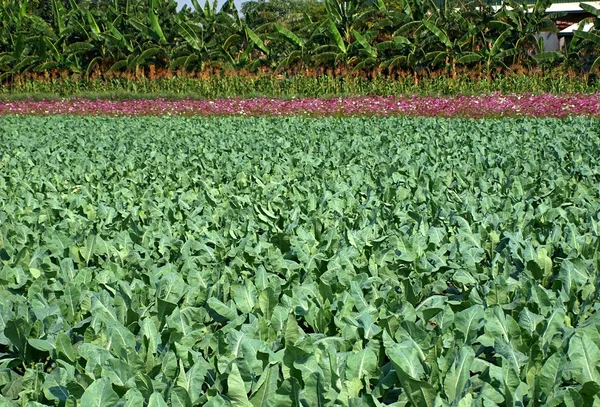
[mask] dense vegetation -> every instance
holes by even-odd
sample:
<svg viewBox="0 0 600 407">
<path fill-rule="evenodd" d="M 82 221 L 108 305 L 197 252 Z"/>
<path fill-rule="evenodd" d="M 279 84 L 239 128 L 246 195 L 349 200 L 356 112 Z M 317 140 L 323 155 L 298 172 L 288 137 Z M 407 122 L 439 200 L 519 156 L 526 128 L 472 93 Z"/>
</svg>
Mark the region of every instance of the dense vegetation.
<svg viewBox="0 0 600 407">
<path fill-rule="evenodd" d="M 353 406 L 600 406 L 600 320 L 598 310 L 600 287 L 600 121 L 591 119 L 444 120 L 440 119 L 243 119 L 0 117 L 0 329 L 0 405 L 90 406 Z"/>
<path fill-rule="evenodd" d="M 547 72 L 537 69 L 520 70 L 513 72 L 494 72 L 492 76 L 479 72 L 460 70 L 454 78 L 441 71 L 431 73 L 424 71 L 418 73 L 402 72 L 391 75 L 381 73 L 369 75 L 348 73 L 335 75 L 324 72 L 298 73 L 290 76 L 234 71 L 192 74 L 188 73 L 175 76 L 167 71 L 151 77 L 125 73 L 104 78 L 97 76 L 88 79 L 76 74 L 62 76 L 58 78 L 36 73 L 15 76 L 13 82 L 0 86 L 0 99 L 9 100 L 32 98 L 37 100 L 70 97 L 124 99 L 157 98 L 181 99 L 245 98 L 261 96 L 287 99 L 302 97 L 332 97 L 356 95 L 426 95 L 430 96 L 445 95 L 478 95 L 494 93 L 509 94 L 551 94 L 600 93 L 600 79 L 592 75 L 583 75 L 575 71 L 554 70 Z"/>
<path fill-rule="evenodd" d="M 383 72 L 392 73 L 400 69 L 417 73 L 425 69 L 443 69 L 452 76 L 462 66 L 490 76 L 495 68 L 505 69 L 511 66 L 560 66 L 578 71 L 600 67 L 600 60 L 595 53 L 600 45 L 600 35 L 595 31 L 588 33 L 579 31 L 564 53 L 544 52 L 536 34 L 542 31 L 555 31 L 552 17 L 544 13 L 551 0 L 538 0 L 532 12 L 524 12 L 527 5 L 510 0 L 497 10 L 478 0 L 435 2 L 431 0 L 397 0 L 391 1 L 327 0 L 323 2 L 299 0 L 246 2 L 243 15 L 230 0 L 220 8 L 208 2 L 203 6 L 194 0 L 194 7 L 176 12 L 176 0 L 97 0 L 93 1 L 55 0 L 44 2 L 29 0 L 0 0 L 0 81 L 10 82 L 17 76 L 29 72 L 55 75 L 77 73 L 82 77 L 127 72 L 152 77 L 156 75 L 224 69 L 297 73 L 307 69 L 330 69 L 331 75 L 343 75 L 349 71 Z M 599 11 L 585 3 L 584 8 L 597 16 Z"/>
</svg>

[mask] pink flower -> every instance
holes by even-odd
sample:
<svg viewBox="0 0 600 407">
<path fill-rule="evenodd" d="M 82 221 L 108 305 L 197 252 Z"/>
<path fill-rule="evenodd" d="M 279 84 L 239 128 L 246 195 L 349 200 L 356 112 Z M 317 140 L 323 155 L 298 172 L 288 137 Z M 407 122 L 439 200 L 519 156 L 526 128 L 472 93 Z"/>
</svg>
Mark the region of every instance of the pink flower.
<svg viewBox="0 0 600 407">
<path fill-rule="evenodd" d="M 600 117 L 600 94 L 535 95 L 508 95 L 494 94 L 482 96 L 433 97 L 419 96 L 377 97 L 379 96 L 318 99 L 297 99 L 283 100 L 268 98 L 200 100 L 174 100 L 158 99 L 130 100 L 126 101 L 74 99 L 7 102 L 0 102 L 0 115 L 16 114 L 35 115 L 59 115 L 63 114 L 78 115 L 128 116 L 165 115 L 206 116 L 308 116 L 313 117 L 344 116 L 403 116 L 480 118 L 499 117 L 564 117 L 570 115 L 575 116 Z"/>
</svg>

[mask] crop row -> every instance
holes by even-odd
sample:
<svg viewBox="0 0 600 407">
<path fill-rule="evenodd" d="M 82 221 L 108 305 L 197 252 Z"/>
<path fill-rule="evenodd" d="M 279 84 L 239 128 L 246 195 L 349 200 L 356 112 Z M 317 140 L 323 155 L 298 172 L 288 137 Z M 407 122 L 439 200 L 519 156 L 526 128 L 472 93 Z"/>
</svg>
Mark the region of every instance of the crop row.
<svg viewBox="0 0 600 407">
<path fill-rule="evenodd" d="M 172 115 L 194 116 L 306 116 L 317 117 L 340 116 L 381 116 L 461 117 L 470 118 L 503 117 L 561 117 L 573 116 L 600 117 L 600 94 L 549 95 L 498 95 L 442 97 L 413 96 L 409 97 L 355 97 L 320 99 L 316 98 L 292 99 L 253 98 L 249 99 L 183 100 L 152 99 L 119 101 L 98 99 L 28 100 L 0 102 L 0 115 L 98 115 L 121 116 Z"/>
<path fill-rule="evenodd" d="M 307 70 L 300 73 L 277 75 L 267 72 L 252 73 L 244 71 L 213 70 L 201 73 L 180 73 L 176 75 L 168 71 L 156 71 L 153 76 L 145 75 L 123 74 L 109 78 L 94 77 L 90 78 L 75 74 L 71 75 L 64 71 L 50 75 L 31 73 L 14 76 L 12 84 L 0 85 L 0 98 L 8 99 L 25 98 L 28 94 L 37 99 L 68 97 L 132 99 L 136 98 L 165 97 L 179 99 L 212 99 L 233 97 L 248 98 L 255 97 L 288 98 L 359 96 L 421 95 L 428 96 L 481 95 L 497 92 L 504 94 L 563 94 L 594 93 L 600 91 L 600 78 L 590 74 L 582 74 L 572 70 L 557 70 L 548 71 L 532 68 L 512 70 L 505 72 L 494 72 L 490 75 L 472 70 L 460 70 L 452 76 L 442 70 L 413 72 L 406 70 L 388 76 L 381 72 L 363 73 L 340 69 L 332 70 Z"/>
</svg>

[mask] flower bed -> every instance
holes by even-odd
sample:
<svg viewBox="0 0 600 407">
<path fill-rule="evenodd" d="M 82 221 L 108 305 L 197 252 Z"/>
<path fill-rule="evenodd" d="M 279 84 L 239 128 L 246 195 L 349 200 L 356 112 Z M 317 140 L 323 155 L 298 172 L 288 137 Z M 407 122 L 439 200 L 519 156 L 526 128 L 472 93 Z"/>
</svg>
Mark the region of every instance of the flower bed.
<svg viewBox="0 0 600 407">
<path fill-rule="evenodd" d="M 318 99 L 291 99 L 253 98 L 249 99 L 181 100 L 156 99 L 120 101 L 103 99 L 92 100 L 82 99 L 44 100 L 40 101 L 28 100 L 9 102 L 0 102 L 0 115 L 16 114 L 33 115 L 91 115 L 124 116 L 166 115 L 201 116 L 312 116 L 316 117 L 343 116 L 382 116 L 459 117 L 473 118 L 508 117 L 558 117 L 575 116 L 600 117 L 600 93 L 595 94 L 541 95 L 503 95 L 499 94 L 480 96 L 434 97 L 413 96 L 409 97 L 357 97 Z"/>
</svg>

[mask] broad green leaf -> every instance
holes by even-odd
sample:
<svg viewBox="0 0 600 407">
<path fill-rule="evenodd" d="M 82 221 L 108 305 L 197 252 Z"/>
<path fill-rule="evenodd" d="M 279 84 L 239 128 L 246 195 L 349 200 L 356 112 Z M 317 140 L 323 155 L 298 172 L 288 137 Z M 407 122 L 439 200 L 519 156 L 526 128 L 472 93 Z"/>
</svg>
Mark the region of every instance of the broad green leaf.
<svg viewBox="0 0 600 407">
<path fill-rule="evenodd" d="M 566 358 L 559 353 L 553 353 L 546 361 L 542 367 L 536 380 L 537 387 L 536 391 L 537 397 L 544 399 L 548 399 L 561 382 L 563 370 L 565 366 Z"/>
<path fill-rule="evenodd" d="M 158 0 L 150 0 L 150 6 L 148 9 L 148 19 L 150 23 L 150 26 L 155 34 L 157 35 L 160 40 L 164 42 L 166 39 L 162 29 L 158 20 L 157 11 L 158 13 Z"/>
<path fill-rule="evenodd" d="M 243 285 L 237 285 L 232 287 L 232 295 L 235 302 L 239 310 L 243 313 L 249 313 L 253 310 L 257 300 L 257 294 L 256 289 L 254 285 L 250 280 Z"/>
<path fill-rule="evenodd" d="M 394 366 L 403 370 L 403 374 L 415 380 L 419 380 L 424 374 L 424 370 L 418 355 L 417 351 L 414 346 L 406 341 L 399 344 L 397 343 L 384 331 L 383 336 L 383 341 L 386 355 L 390 358 Z"/>
<path fill-rule="evenodd" d="M 246 33 L 252 42 L 262 51 L 267 55 L 271 54 L 269 50 L 266 46 L 263 40 L 252 30 L 247 26 L 245 28 Z"/>
<path fill-rule="evenodd" d="M 301 407 L 300 398 L 300 391 L 301 387 L 296 378 L 292 377 L 283 381 L 283 382 L 276 392 L 275 400 L 277 405 L 288 405 L 292 407 Z"/>
<path fill-rule="evenodd" d="M 329 401 L 326 397 L 326 391 L 324 385 L 324 379 L 322 375 L 318 372 L 314 372 L 309 375 L 305 382 L 305 386 L 303 394 L 303 397 L 307 405 L 318 407 L 323 407 L 328 405 Z"/>
<path fill-rule="evenodd" d="M 213 310 L 219 315 L 229 320 L 234 319 L 237 315 L 237 313 L 227 305 L 215 298 L 209 298 L 207 302 L 208 306 Z"/>
<path fill-rule="evenodd" d="M 329 29 L 335 43 L 339 49 L 343 54 L 347 54 L 347 49 L 343 39 L 339 31 L 332 20 L 328 18 L 327 22 Z"/>
<path fill-rule="evenodd" d="M 446 375 L 444 382 L 444 389 L 449 401 L 455 401 L 461 398 L 468 384 L 470 376 L 470 368 L 475 357 L 475 352 L 469 347 L 464 346 L 460 349 L 450 370 Z"/>
<path fill-rule="evenodd" d="M 496 339 L 494 344 L 494 348 L 497 354 L 504 358 L 510 367 L 519 375 L 522 366 L 526 364 L 529 358 L 506 342 L 501 339 Z"/>
<path fill-rule="evenodd" d="M 187 391 L 183 387 L 176 386 L 171 389 L 170 396 L 171 407 L 191 407 L 192 403 Z"/>
<path fill-rule="evenodd" d="M 293 314 L 289 314 L 286 322 L 284 334 L 284 338 L 286 346 L 290 345 L 294 345 L 301 337 L 303 333 L 297 322 L 295 317 Z"/>
<path fill-rule="evenodd" d="M 245 385 L 239 372 L 238 366 L 234 361 L 231 366 L 231 371 L 227 378 L 227 396 L 233 407 L 245 407 L 252 406 L 248 398 Z"/>
<path fill-rule="evenodd" d="M 445 32 L 434 24 L 427 20 L 423 20 L 422 23 L 427 29 L 431 32 L 448 48 L 452 48 L 452 43 Z"/>
<path fill-rule="evenodd" d="M 60 332 L 56 338 L 56 350 L 59 358 L 63 358 L 69 362 L 74 363 L 76 359 L 76 354 L 69 336 L 62 332 Z"/>
<path fill-rule="evenodd" d="M 375 58 L 376 57 L 376 53 L 375 51 L 368 42 L 358 31 L 354 30 L 353 29 L 352 33 L 355 38 L 368 53 L 371 57 Z"/>
<path fill-rule="evenodd" d="M 97 407 L 114 407 L 119 401 L 119 395 L 114 391 L 110 382 L 110 378 L 106 378 L 97 379 L 86 389 L 81 398 L 81 404 L 86 406 Z"/>
<path fill-rule="evenodd" d="M 398 376 L 402 388 L 411 404 L 416 407 L 433 407 L 436 399 L 436 393 L 432 386 L 427 382 L 416 380 L 407 374 L 401 367 L 394 363 L 394 367 Z"/>
<path fill-rule="evenodd" d="M 598 361 L 600 361 L 600 350 L 597 344 L 593 342 L 589 335 L 583 331 L 573 336 L 569 342 L 568 356 L 572 368 L 578 370 L 575 378 L 581 385 L 591 381 L 600 384 L 600 373 L 598 369 Z"/>
<path fill-rule="evenodd" d="M 148 403 L 148 407 L 167 407 L 167 403 L 165 402 L 163 396 L 158 393 L 154 392 L 150 397 Z"/>
<path fill-rule="evenodd" d="M 305 42 L 294 33 L 286 28 L 278 24 L 273 24 L 274 27 L 285 39 L 293 44 L 297 45 L 299 47 L 303 47 Z"/>
<path fill-rule="evenodd" d="M 184 398 L 188 397 L 193 404 L 201 395 L 203 386 L 208 369 L 206 361 L 198 359 L 186 372 L 182 361 L 180 358 L 179 363 L 179 373 L 176 384 L 180 387 L 185 390 L 186 393 Z"/>
<path fill-rule="evenodd" d="M 255 407 L 268 407 L 276 405 L 276 401 L 277 383 L 279 374 L 277 366 L 269 366 L 261 376 L 257 384 L 258 388 L 252 395 L 250 399 L 251 404 Z"/>
<path fill-rule="evenodd" d="M 348 358 L 346 364 L 347 369 L 346 374 L 346 379 L 352 379 L 356 378 L 361 379 L 366 376 L 369 377 L 374 373 L 377 367 L 377 357 L 374 351 L 369 348 L 366 348 L 359 352 L 351 355 Z"/>
<path fill-rule="evenodd" d="M 455 329 L 454 331 L 457 337 L 464 338 L 465 343 L 469 343 L 469 339 L 472 331 L 475 331 L 479 329 L 483 326 L 484 318 L 484 311 L 482 306 L 478 305 L 474 305 L 466 309 L 455 314 L 454 323 Z"/>
</svg>

